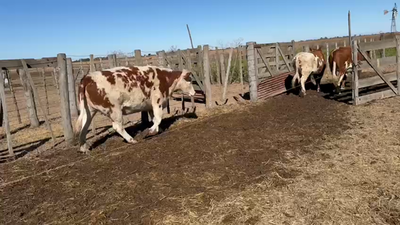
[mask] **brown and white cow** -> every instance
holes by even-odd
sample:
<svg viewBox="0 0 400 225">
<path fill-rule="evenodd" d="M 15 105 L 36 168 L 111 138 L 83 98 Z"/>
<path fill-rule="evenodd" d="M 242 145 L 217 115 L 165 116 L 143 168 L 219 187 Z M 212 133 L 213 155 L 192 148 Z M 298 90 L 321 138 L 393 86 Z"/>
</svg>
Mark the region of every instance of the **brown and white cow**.
<svg viewBox="0 0 400 225">
<path fill-rule="evenodd" d="M 75 126 L 75 134 L 79 136 L 79 146 L 81 152 L 89 152 L 86 143 L 86 137 L 89 126 L 97 110 L 111 119 L 113 128 L 129 143 L 138 143 L 126 131 L 123 127 L 123 115 L 144 111 L 149 111 L 152 118 L 153 124 L 149 131 L 149 135 L 153 135 L 159 132 L 159 124 L 161 123 L 163 111 L 167 98 L 176 90 L 181 90 L 186 94 L 193 96 L 195 91 L 191 82 L 191 72 L 187 70 L 179 71 L 174 71 L 168 68 L 152 66 L 137 66 L 133 67 L 117 67 L 110 69 L 90 73 L 84 76 L 80 81 L 78 102 L 80 113 Z"/>
<path fill-rule="evenodd" d="M 294 70 L 295 68 L 295 74 L 292 80 L 292 87 L 294 87 L 297 81 L 300 80 L 301 86 L 301 96 L 304 96 L 306 93 L 305 87 L 305 83 L 310 75 L 312 76 L 312 75 L 316 73 L 320 73 L 320 71 L 323 66 L 323 61 L 320 57 L 316 56 L 312 53 L 308 52 L 300 52 L 295 55 L 295 56 L 293 60 Z"/>
<path fill-rule="evenodd" d="M 353 64 L 351 47 L 349 46 L 345 46 L 347 47 L 340 47 L 332 51 L 329 58 L 329 63 L 331 70 L 332 74 L 336 77 L 338 77 L 338 81 L 336 85 L 337 86 L 341 88 L 339 89 L 344 89 L 345 85 L 345 81 L 348 73 L 351 73 Z M 357 57 L 358 64 L 357 66 L 361 65 L 361 61 L 365 59 L 362 54 L 358 52 Z"/>
<path fill-rule="evenodd" d="M 322 60 L 322 64 L 320 64 L 317 71 L 310 75 L 311 81 L 313 84 L 317 86 L 317 92 L 321 91 L 320 90 L 320 83 L 326 67 L 326 61 L 325 56 L 320 48 L 319 47 L 315 49 L 310 48 L 310 52 L 315 56 Z"/>
</svg>

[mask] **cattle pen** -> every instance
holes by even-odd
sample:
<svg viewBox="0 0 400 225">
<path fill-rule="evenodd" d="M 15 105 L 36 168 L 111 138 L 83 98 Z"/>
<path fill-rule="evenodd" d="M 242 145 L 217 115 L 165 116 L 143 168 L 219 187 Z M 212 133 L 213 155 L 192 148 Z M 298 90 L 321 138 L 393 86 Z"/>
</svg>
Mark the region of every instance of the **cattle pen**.
<svg viewBox="0 0 400 225">
<path fill-rule="evenodd" d="M 310 92 L 304 99 L 294 94 L 284 94 L 289 91 L 288 82 L 293 73 L 292 59 L 296 53 L 318 47 L 328 56 L 333 49 L 351 44 L 347 41 L 320 40 L 315 44 L 297 42 L 261 43 L 251 41 L 233 48 L 214 48 L 208 45 L 168 52 L 159 50 L 153 55 L 147 55 L 137 49 L 131 57 L 118 57 L 115 53 L 105 56 L 90 54 L 77 60 L 64 53 L 49 58 L 0 60 L 3 75 L 9 78 L 9 87 L 0 84 L 0 94 L 4 115 L 0 136 L 0 215 L 0 224 L 32 223 L 99 224 L 106 223 L 133 224 L 320 224 L 329 223 L 352 224 L 400 224 L 400 216 L 398 152 L 399 148 L 397 118 L 400 114 L 394 107 L 400 107 L 397 97 L 369 104 L 374 100 L 399 95 L 399 48 L 397 36 L 390 35 L 382 40 L 353 36 L 351 45 L 355 53 L 365 54 L 366 58 L 347 81 L 345 90 L 340 94 Z M 197 93 L 193 99 L 178 92 L 174 93 L 164 114 L 161 134 L 132 145 L 123 141 L 114 132 L 107 117 L 98 114 L 93 122 L 88 139 L 94 145 L 91 155 L 78 154 L 72 139 L 72 129 L 78 114 L 76 98 L 80 79 L 89 72 L 121 66 L 143 66 L 147 65 L 168 67 L 174 70 L 188 69 L 194 72 L 193 82 Z M 135 135 L 141 132 L 148 113 L 125 116 L 127 131 Z"/>
</svg>

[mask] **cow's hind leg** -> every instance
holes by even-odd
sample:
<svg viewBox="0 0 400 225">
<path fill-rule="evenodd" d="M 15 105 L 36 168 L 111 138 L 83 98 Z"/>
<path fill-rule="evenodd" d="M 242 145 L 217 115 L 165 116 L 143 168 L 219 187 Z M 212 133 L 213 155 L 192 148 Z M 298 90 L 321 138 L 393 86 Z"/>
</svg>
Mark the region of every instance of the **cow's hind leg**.
<svg viewBox="0 0 400 225">
<path fill-rule="evenodd" d="M 84 112 L 82 112 L 82 118 L 81 116 L 82 122 L 82 127 L 79 136 L 79 144 L 80 148 L 79 151 L 83 153 L 88 153 L 89 151 L 89 149 L 86 142 L 86 138 L 90 124 L 91 124 L 92 120 L 95 115 L 97 111 L 92 109 L 90 109 L 87 107 L 86 106 Z"/>
<path fill-rule="evenodd" d="M 116 108 L 115 108 L 111 114 L 110 117 L 111 118 L 113 122 L 112 123 L 113 129 L 117 131 L 127 142 L 133 144 L 137 143 L 137 141 L 132 138 L 126 131 L 123 127 L 123 115 L 121 110 Z"/>
<path fill-rule="evenodd" d="M 301 86 L 301 90 L 300 97 L 304 97 L 306 94 L 305 84 L 310 74 L 310 71 L 306 70 L 305 71 L 303 68 L 302 73 L 303 74 L 300 80 Z"/>
</svg>

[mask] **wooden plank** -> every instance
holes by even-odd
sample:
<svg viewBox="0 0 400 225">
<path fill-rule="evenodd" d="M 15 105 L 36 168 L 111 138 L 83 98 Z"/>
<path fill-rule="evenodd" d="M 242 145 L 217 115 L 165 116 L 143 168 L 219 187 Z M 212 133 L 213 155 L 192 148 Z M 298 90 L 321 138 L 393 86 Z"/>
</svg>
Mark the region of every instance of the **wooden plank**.
<svg viewBox="0 0 400 225">
<path fill-rule="evenodd" d="M 28 68 L 33 68 L 52 67 L 56 67 L 57 65 L 57 58 L 53 57 L 52 58 L 32 59 L 33 58 L 28 59 L 24 59 L 28 66 Z M 23 68 L 23 64 L 22 66 L 20 59 L 13 59 L 11 60 L 0 60 L 0 68 L 6 68 L 10 70 L 11 69 L 21 69 Z"/>
<path fill-rule="evenodd" d="M 358 97 L 358 105 L 361 105 L 371 101 L 374 100 L 382 99 L 390 97 L 396 96 L 396 95 L 393 91 L 389 89 L 390 90 L 380 91 L 382 92 L 373 93 L 371 94 Z"/>
<path fill-rule="evenodd" d="M 5 75 L 8 79 L 10 91 L 12 95 L 14 105 L 16 110 L 18 122 L 20 124 L 22 123 L 20 111 L 18 105 L 16 98 L 15 91 L 13 86 L 13 82 L 11 78 L 10 79 L 9 70 L 4 70 Z M 0 125 L 1 127 L 1 122 Z"/>
<path fill-rule="evenodd" d="M 241 89 L 241 93 L 244 89 L 243 76 L 243 72 L 242 57 L 242 49 L 240 48 L 238 48 L 238 52 L 239 68 L 240 77 Z"/>
<path fill-rule="evenodd" d="M 382 40 L 373 42 L 359 43 L 359 48 L 363 50 L 364 51 L 377 50 L 387 48 L 392 48 L 396 47 L 396 43 L 395 39 L 389 39 L 387 40 Z"/>
<path fill-rule="evenodd" d="M 30 125 L 32 128 L 39 127 L 39 121 L 37 113 L 36 106 L 34 99 L 33 92 L 32 94 L 32 89 L 29 84 L 27 77 L 26 70 L 21 69 L 17 69 L 17 73 L 19 74 L 21 84 L 23 88 L 25 97 L 27 102 L 26 103 L 29 117 L 30 121 Z"/>
<path fill-rule="evenodd" d="M 271 68 L 268 62 L 265 61 L 262 54 L 261 53 L 259 49 L 256 49 L 257 52 L 261 58 L 262 61 L 267 69 L 267 73 L 268 71 L 271 75 L 272 76 L 276 75 L 273 73 Z"/>
<path fill-rule="evenodd" d="M 6 98 L 4 86 L 4 80 L 2 79 L 0 79 L 0 97 L 2 108 L 3 113 L 3 117 L 4 121 L 3 121 L 6 134 L 8 150 L 9 156 L 14 157 L 14 153 L 12 143 L 12 139 L 10 127 L 9 122 L 8 114 L 8 110 L 6 102 Z"/>
<path fill-rule="evenodd" d="M 222 97 L 222 101 L 225 101 L 226 99 L 226 92 L 228 84 L 228 80 L 230 72 L 231 63 L 233 52 L 233 48 L 230 48 L 229 54 L 228 63 L 227 71 L 225 77 L 223 93 Z"/>
<path fill-rule="evenodd" d="M 385 82 L 378 76 L 373 76 L 375 77 L 371 77 L 360 79 L 359 80 L 359 88 L 364 88 L 376 85 L 382 84 Z M 397 78 L 396 73 L 390 73 L 384 75 L 386 80 L 390 81 L 388 82 L 395 81 Z"/>
<path fill-rule="evenodd" d="M 135 66 L 142 66 L 143 64 L 141 53 L 141 50 L 140 49 L 136 49 L 134 52 L 135 56 Z"/>
<path fill-rule="evenodd" d="M 370 60 L 370 59 L 364 51 L 366 50 L 362 50 L 358 48 L 358 50 L 363 56 L 367 62 L 375 71 L 382 80 L 385 81 L 386 85 L 387 83 L 388 85 L 395 94 L 397 94 L 397 90 L 390 82 L 386 80 L 382 73 Z"/>
<path fill-rule="evenodd" d="M 53 148 L 55 145 L 55 138 L 50 122 L 48 118 L 45 110 L 40 100 L 40 98 L 36 88 L 33 81 L 30 73 L 27 66 L 26 62 L 22 59 L 21 62 L 23 66 L 29 82 L 34 94 L 34 96 L 39 105 L 40 110 L 41 108 L 42 113 L 44 116 L 46 125 L 51 135 L 53 143 Z"/>
<path fill-rule="evenodd" d="M 46 79 L 45 72 L 44 68 L 41 68 L 40 71 L 42 78 L 43 84 L 45 95 L 45 99 L 46 109 L 47 115 L 50 115 L 49 107 L 48 94 Z"/>
<path fill-rule="evenodd" d="M 209 47 L 208 45 L 204 45 L 203 48 L 203 58 L 204 76 L 204 81 L 206 100 L 206 106 L 207 108 L 211 108 L 213 107 L 212 100 L 211 83 L 210 80 L 210 72 L 209 53 Z"/>
<path fill-rule="evenodd" d="M 288 70 L 289 73 L 291 71 L 291 69 L 287 60 L 280 47 L 278 43 L 277 42 L 277 47 L 278 51 L 282 57 L 285 64 Z"/>
</svg>

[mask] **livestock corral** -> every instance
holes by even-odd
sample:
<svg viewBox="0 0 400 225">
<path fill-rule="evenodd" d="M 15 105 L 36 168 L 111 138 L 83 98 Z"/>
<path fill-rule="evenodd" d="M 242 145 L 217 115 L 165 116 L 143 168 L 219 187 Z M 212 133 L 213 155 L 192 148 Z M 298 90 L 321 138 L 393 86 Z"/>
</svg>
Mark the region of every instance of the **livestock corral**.
<svg viewBox="0 0 400 225">
<path fill-rule="evenodd" d="M 307 95 L 301 99 L 288 84 L 293 74 L 292 59 L 299 48 L 309 52 L 309 46 L 298 46 L 295 42 L 264 44 L 249 42 L 244 46 L 211 53 L 208 46 L 172 53 L 158 52 L 157 57 L 145 58 L 137 50 L 134 58 L 117 59 L 114 54 L 104 61 L 91 56 L 89 62 L 74 62 L 62 54 L 55 58 L 2 62 L 20 69 L 18 74 L 10 67 L 9 88 L 4 91 L 7 118 L 2 127 L 9 127 L 2 137 L 3 162 L 0 166 L 0 223 L 5 224 L 260 224 L 400 224 L 400 161 L 399 154 L 400 146 L 398 121 L 400 102 L 398 97 L 388 98 L 399 94 L 397 82 L 399 69 L 397 36 L 393 36 L 386 39 L 370 42 L 354 36 L 352 45 L 354 65 L 359 52 L 364 57 L 346 81 L 346 89 L 339 93 L 332 83 L 336 82 L 335 74 L 330 74 L 328 62 L 321 82 L 321 91 L 317 92 L 313 84 L 307 81 Z M 146 65 L 166 66 L 176 70 L 188 69 L 193 72 L 193 84 L 197 93 L 193 99 L 181 93 L 174 93 L 164 114 L 160 133 L 150 138 L 141 139 L 135 144 L 126 143 L 119 134 L 114 132 L 108 119 L 98 114 L 95 118 L 89 138 L 92 148 L 90 155 L 81 154 L 66 137 L 77 116 L 76 101 L 68 101 L 70 107 L 62 106 L 67 96 L 75 96 L 80 79 L 88 72 L 111 67 Z M 147 114 L 125 116 L 127 131 L 133 137 L 145 129 L 142 123 Z M 330 50 L 335 50 L 336 46 L 320 44 L 328 61 Z M 33 119 L 35 112 L 38 124 Z"/>
</svg>

